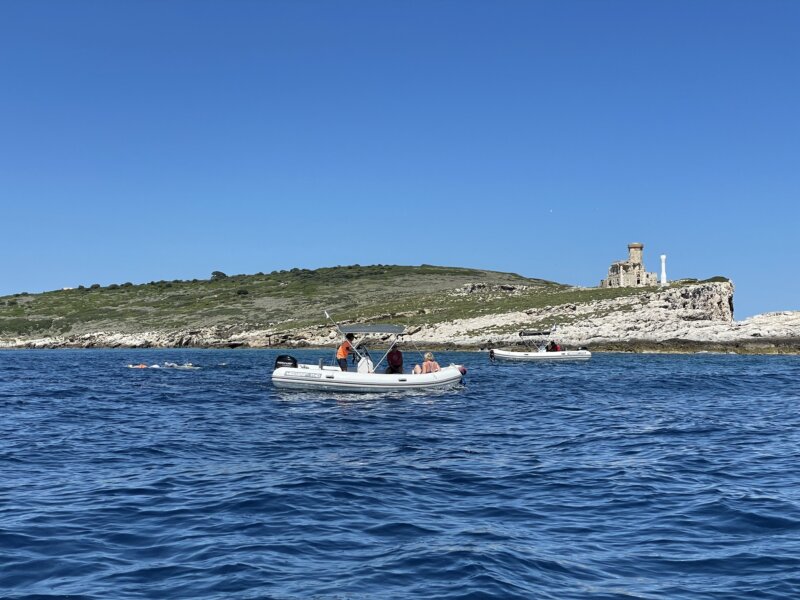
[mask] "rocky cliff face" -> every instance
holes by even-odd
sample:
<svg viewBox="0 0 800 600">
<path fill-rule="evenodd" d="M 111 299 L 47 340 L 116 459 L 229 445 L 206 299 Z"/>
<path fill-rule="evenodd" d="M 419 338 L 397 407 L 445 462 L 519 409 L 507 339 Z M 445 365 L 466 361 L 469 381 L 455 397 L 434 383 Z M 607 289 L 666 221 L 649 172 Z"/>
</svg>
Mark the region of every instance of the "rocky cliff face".
<svg viewBox="0 0 800 600">
<path fill-rule="evenodd" d="M 722 344 L 746 344 L 751 350 L 756 342 L 763 345 L 793 343 L 800 352 L 800 311 L 769 313 L 738 322 L 733 320 L 733 285 L 727 282 L 714 282 L 641 293 L 636 295 L 581 304 L 570 304 L 463 319 L 422 327 L 413 335 L 418 344 L 444 344 L 467 348 L 497 346 L 517 342 L 519 329 L 558 326 L 556 337 L 568 347 L 612 348 L 619 344 L 660 344 L 669 343 Z M 217 347 L 332 346 L 337 340 L 336 332 L 326 326 L 277 334 L 273 331 L 243 327 L 216 327 L 185 331 L 158 331 L 130 334 L 99 332 L 85 335 L 37 339 L 0 340 L 0 348 L 106 347 Z"/>
<path fill-rule="evenodd" d="M 752 346 L 752 342 L 761 340 L 800 342 L 800 311 L 769 313 L 737 322 L 733 320 L 733 285 L 728 282 L 715 282 L 665 290 L 577 305 L 571 304 L 456 321 L 424 329 L 416 335 L 416 339 L 431 342 L 447 341 L 457 344 L 483 345 L 490 344 L 497 346 L 518 341 L 518 329 L 541 328 L 549 324 L 557 325 L 557 339 L 567 346 L 609 346 L 628 343 L 661 344 L 667 342 L 692 342 L 700 344 L 723 344 L 744 343 Z"/>
<path fill-rule="evenodd" d="M 634 340 L 651 341 L 662 341 L 670 339 L 689 339 L 697 341 L 714 341 L 715 337 L 733 328 L 733 286 L 729 282 L 703 284 L 654 292 L 647 292 L 637 295 L 576 305 L 570 304 L 453 322 L 436 327 L 430 341 L 443 337 L 464 343 L 471 339 L 482 338 L 496 343 L 515 341 L 519 334 L 515 329 L 558 325 L 558 339 L 569 345 L 586 345 Z"/>
</svg>

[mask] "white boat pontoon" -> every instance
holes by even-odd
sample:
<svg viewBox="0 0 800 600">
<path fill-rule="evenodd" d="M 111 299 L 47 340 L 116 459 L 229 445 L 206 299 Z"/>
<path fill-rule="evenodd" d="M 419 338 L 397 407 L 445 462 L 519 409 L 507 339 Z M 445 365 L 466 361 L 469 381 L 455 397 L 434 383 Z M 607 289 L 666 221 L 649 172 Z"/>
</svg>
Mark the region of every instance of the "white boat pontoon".
<svg viewBox="0 0 800 600">
<path fill-rule="evenodd" d="M 272 378 L 273 385 L 277 388 L 299 390 L 313 390 L 331 392 L 384 392 L 449 388 L 460 384 L 467 370 L 462 366 L 453 364 L 442 368 L 438 372 L 416 374 L 407 372 L 388 374 L 384 373 L 386 357 L 402 336 L 408 336 L 405 326 L 391 325 L 350 325 L 340 327 L 336 325 L 343 337 L 350 333 L 357 335 L 391 335 L 389 348 L 377 364 L 373 363 L 366 345 L 363 340 L 353 348 L 354 353 L 353 358 L 357 360 L 357 368 L 353 371 L 342 371 L 339 366 L 325 365 L 323 359 L 317 364 L 298 364 L 294 358 L 288 355 L 277 356 Z"/>
<path fill-rule="evenodd" d="M 591 352 L 584 348 L 576 350 L 564 350 L 552 339 L 556 328 L 552 327 L 550 331 L 529 331 L 525 330 L 518 332 L 522 343 L 526 348 L 522 350 L 513 350 L 493 349 L 489 350 L 490 360 L 533 361 L 553 362 L 566 361 L 585 361 L 591 358 Z"/>
</svg>

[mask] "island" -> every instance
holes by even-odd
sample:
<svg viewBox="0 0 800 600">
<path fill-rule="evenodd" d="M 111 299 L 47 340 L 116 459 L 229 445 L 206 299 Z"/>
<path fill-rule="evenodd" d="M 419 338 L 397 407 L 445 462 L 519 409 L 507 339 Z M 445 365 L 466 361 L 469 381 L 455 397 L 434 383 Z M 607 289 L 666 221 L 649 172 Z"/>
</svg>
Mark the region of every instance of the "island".
<svg viewBox="0 0 800 600">
<path fill-rule="evenodd" d="M 557 327 L 559 342 L 568 347 L 588 347 L 594 351 L 659 352 L 717 351 L 743 353 L 800 353 L 800 311 L 768 313 L 740 321 L 734 320 L 734 285 L 724 277 L 656 283 L 648 277 L 644 285 L 582 287 L 488 270 L 439 266 L 351 265 L 308 270 L 300 269 L 231 276 L 215 270 L 208 279 L 157 281 L 135 285 L 129 282 L 104 286 L 96 284 L 35 294 L 23 292 L 0 298 L 0 348 L 231 347 L 320 347 L 334 345 L 336 333 L 323 314 L 326 309 L 341 323 L 399 323 L 415 328 L 414 338 L 429 347 L 472 350 L 517 343 L 519 330 Z"/>
</svg>

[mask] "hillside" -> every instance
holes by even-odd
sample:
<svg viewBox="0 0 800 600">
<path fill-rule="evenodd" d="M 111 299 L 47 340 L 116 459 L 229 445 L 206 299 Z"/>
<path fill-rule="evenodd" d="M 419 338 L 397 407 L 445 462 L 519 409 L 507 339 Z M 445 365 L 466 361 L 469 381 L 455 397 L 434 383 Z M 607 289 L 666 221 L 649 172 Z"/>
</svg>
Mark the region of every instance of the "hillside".
<svg viewBox="0 0 800 600">
<path fill-rule="evenodd" d="M 19 294 L 0 298 L 0 348 L 117 347 L 219 347 L 318 346 L 335 344 L 336 335 L 323 313 L 326 309 L 340 322 L 376 322 L 404 324 L 416 328 L 415 339 L 433 347 L 482 348 L 517 344 L 520 328 L 547 328 L 558 323 L 558 340 L 572 346 L 589 345 L 593 350 L 670 351 L 800 352 L 800 312 L 770 313 L 739 322 L 733 321 L 733 285 L 721 276 L 705 281 L 685 280 L 662 287 L 638 288 L 580 288 L 514 274 L 472 269 L 430 266 L 352 266 L 311 270 L 297 269 L 266 274 L 227 276 L 216 271 L 209 280 L 178 281 L 83 287 L 37 294 Z"/>
<path fill-rule="evenodd" d="M 410 325 L 425 325 L 495 313 L 627 296 L 637 291 L 629 289 L 578 288 L 538 279 L 530 279 L 514 274 L 472 269 L 430 266 L 355 266 L 310 270 L 296 269 L 265 274 L 226 276 L 220 273 L 208 280 L 157 282 L 86 287 L 35 294 L 19 294 L 0 298 L 0 338 L 28 338 L 79 335 L 101 331 L 124 333 L 187 330 L 217 326 L 272 330 L 277 333 L 324 324 L 324 309 L 342 321 L 387 319 L 401 321 Z"/>
</svg>

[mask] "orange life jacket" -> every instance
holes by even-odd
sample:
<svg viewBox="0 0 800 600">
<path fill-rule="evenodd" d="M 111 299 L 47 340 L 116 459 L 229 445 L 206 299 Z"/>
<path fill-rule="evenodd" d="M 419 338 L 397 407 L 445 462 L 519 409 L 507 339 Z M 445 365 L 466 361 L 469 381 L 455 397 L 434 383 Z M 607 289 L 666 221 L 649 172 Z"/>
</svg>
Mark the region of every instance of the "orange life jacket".
<svg viewBox="0 0 800 600">
<path fill-rule="evenodd" d="M 348 357 L 348 353 L 352 346 L 349 340 L 345 340 L 340 346 L 337 351 L 336 355 L 337 359 L 345 359 Z"/>
</svg>

